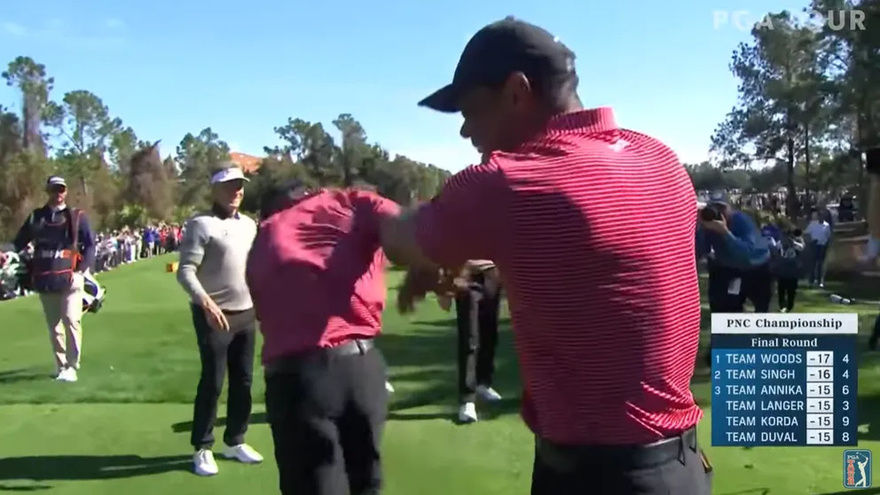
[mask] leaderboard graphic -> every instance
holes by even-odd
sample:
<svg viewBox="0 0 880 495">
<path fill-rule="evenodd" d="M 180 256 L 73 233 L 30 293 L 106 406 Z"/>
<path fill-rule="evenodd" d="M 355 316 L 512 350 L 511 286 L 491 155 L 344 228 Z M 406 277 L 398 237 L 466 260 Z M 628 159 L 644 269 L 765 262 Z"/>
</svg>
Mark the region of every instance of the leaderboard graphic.
<svg viewBox="0 0 880 495">
<path fill-rule="evenodd" d="M 749 447 L 764 446 L 857 446 L 857 424 L 856 409 L 857 387 L 856 338 L 858 330 L 858 314 L 760 314 L 712 314 L 712 445 Z"/>
</svg>

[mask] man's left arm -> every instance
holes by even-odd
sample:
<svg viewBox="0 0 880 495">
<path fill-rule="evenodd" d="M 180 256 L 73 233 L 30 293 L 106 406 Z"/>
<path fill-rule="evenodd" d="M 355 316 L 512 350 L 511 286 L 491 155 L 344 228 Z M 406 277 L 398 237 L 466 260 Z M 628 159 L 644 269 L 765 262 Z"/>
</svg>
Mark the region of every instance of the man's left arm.
<svg viewBox="0 0 880 495">
<path fill-rule="evenodd" d="M 86 213 L 80 213 L 78 232 L 78 239 L 80 246 L 80 252 L 82 256 L 82 260 L 77 267 L 77 271 L 84 272 L 93 268 L 95 262 L 96 250 L 95 236 L 90 226 Z"/>
<path fill-rule="evenodd" d="M 730 218 L 729 225 L 729 231 L 724 237 L 724 241 L 728 248 L 729 253 L 752 266 L 758 266 L 768 261 L 770 253 L 767 243 L 763 239 L 756 225 L 744 213 L 737 213 Z"/>
</svg>

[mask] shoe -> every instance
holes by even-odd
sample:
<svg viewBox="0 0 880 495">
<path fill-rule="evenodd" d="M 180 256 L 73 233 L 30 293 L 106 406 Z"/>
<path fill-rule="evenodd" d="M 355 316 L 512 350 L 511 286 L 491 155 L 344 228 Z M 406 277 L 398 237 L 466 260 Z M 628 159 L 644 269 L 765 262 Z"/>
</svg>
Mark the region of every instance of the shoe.
<svg viewBox="0 0 880 495">
<path fill-rule="evenodd" d="M 224 449 L 223 456 L 227 459 L 233 459 L 246 464 L 255 464 L 264 461 L 263 456 L 247 444 L 240 444 L 235 446 L 228 446 Z"/>
<path fill-rule="evenodd" d="M 68 367 L 61 370 L 56 378 L 57 381 L 68 382 L 76 382 L 78 379 L 77 374 L 77 370 L 73 368 Z"/>
<path fill-rule="evenodd" d="M 385 385 L 386 391 L 389 393 L 394 393 L 395 391 L 395 390 L 391 383 L 387 381 L 386 380 Z"/>
<path fill-rule="evenodd" d="M 219 470 L 214 457 L 213 452 L 209 449 L 201 449 L 193 456 L 194 469 L 194 473 L 200 476 L 212 476 L 218 474 Z"/>
<path fill-rule="evenodd" d="M 461 423 L 473 423 L 478 421 L 478 416 L 476 411 L 475 402 L 468 402 L 461 405 L 459 411 L 458 418 Z"/>
<path fill-rule="evenodd" d="M 479 385 L 476 389 L 477 395 L 483 400 L 487 402 L 496 402 L 501 400 L 502 396 L 496 391 L 492 388 L 484 385 Z"/>
<path fill-rule="evenodd" d="M 782 308 L 781 310 L 780 308 L 780 313 L 788 313 L 789 310 L 786 308 Z"/>
</svg>

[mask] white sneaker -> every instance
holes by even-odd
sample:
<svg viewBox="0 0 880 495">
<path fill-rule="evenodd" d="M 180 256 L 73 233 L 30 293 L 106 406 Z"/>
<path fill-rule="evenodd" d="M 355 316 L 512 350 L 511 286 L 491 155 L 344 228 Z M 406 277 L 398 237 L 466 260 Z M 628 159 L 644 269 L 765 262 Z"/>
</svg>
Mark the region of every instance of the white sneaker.
<svg viewBox="0 0 880 495">
<path fill-rule="evenodd" d="M 478 421 L 478 416 L 476 411 L 475 402 L 468 402 L 461 405 L 459 411 L 458 417 L 460 422 L 465 423 L 473 423 Z"/>
<path fill-rule="evenodd" d="M 242 463 L 251 464 L 259 463 L 263 461 L 263 456 L 247 444 L 241 444 L 233 447 L 228 446 L 224 449 L 223 456 L 228 459 L 234 459 Z"/>
<path fill-rule="evenodd" d="M 496 391 L 492 388 L 484 385 L 479 385 L 476 389 L 477 395 L 483 400 L 489 402 L 496 402 L 501 400 L 502 396 Z"/>
<path fill-rule="evenodd" d="M 386 391 L 389 393 L 394 393 L 395 391 L 395 390 L 391 383 L 387 381 L 386 380 L 385 385 Z"/>
<path fill-rule="evenodd" d="M 780 311 L 780 313 L 786 313 L 788 312 L 787 308 L 781 308 Z"/>
<path fill-rule="evenodd" d="M 56 378 L 56 380 L 64 382 L 75 382 L 78 380 L 77 373 L 76 369 L 72 368 L 65 368 L 61 370 Z"/>
<path fill-rule="evenodd" d="M 212 476 L 218 474 L 219 470 L 214 457 L 213 452 L 209 449 L 201 449 L 193 456 L 194 470 L 195 474 L 202 476 Z"/>
</svg>

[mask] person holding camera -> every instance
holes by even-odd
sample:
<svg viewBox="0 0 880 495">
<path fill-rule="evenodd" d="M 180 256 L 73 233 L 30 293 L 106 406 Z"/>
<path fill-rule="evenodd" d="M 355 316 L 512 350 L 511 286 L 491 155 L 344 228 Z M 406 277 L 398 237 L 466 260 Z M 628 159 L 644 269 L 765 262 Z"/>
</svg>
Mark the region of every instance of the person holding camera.
<svg viewBox="0 0 880 495">
<path fill-rule="evenodd" d="M 700 219 L 696 234 L 697 260 L 707 255 L 709 278 L 708 296 L 711 313 L 743 313 L 745 299 L 751 300 L 756 312 L 768 312 L 771 298 L 773 280 L 769 268 L 771 253 L 767 242 L 750 216 L 731 207 L 729 198 L 725 192 L 714 192 L 710 196 L 707 206 L 700 211 Z"/>
</svg>

